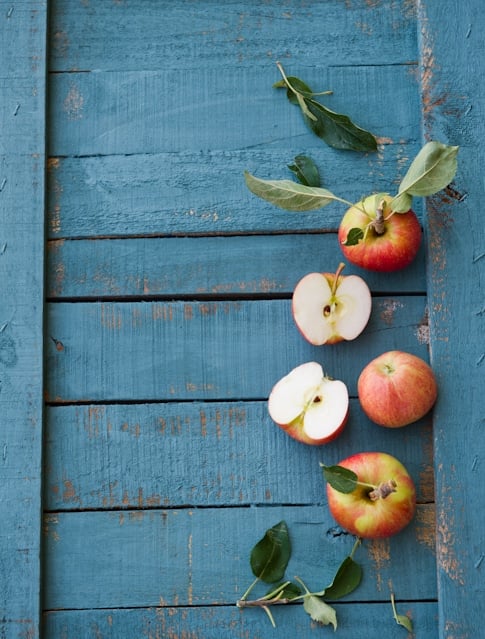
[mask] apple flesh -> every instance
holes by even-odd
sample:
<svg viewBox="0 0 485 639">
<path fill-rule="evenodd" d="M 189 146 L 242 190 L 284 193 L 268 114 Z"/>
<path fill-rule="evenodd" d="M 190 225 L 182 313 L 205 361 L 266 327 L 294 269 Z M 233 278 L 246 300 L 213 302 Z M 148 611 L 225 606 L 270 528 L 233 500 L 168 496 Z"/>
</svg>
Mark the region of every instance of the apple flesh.
<svg viewBox="0 0 485 639">
<path fill-rule="evenodd" d="M 348 418 L 349 400 L 347 386 L 341 381 L 331 379 L 325 376 L 321 365 L 315 362 L 308 362 L 295 368 L 291 372 L 276 383 L 269 396 L 268 403 L 268 410 L 271 418 L 289 435 L 295 439 L 306 444 L 317 445 L 325 444 L 337 437 L 343 429 Z"/>
<path fill-rule="evenodd" d="M 424 361 L 415 355 L 400 351 L 389 351 L 372 360 L 362 371 L 359 377 L 357 386 L 359 399 L 363 410 L 369 418 L 377 424 L 392 428 L 402 427 L 417 421 L 428 413 L 436 401 L 437 395 L 437 383 L 431 367 Z"/>
<path fill-rule="evenodd" d="M 408 266 L 415 258 L 419 248 L 422 234 L 420 224 L 412 209 L 405 213 L 393 213 L 389 205 L 393 197 L 387 194 L 376 194 L 362 200 L 347 210 L 342 219 L 339 227 L 338 238 L 343 254 L 348 261 L 364 269 L 382 272 L 392 272 Z M 363 233 L 363 238 L 355 244 L 347 245 L 351 229 L 358 229 Z M 379 209 L 383 212 L 383 219 L 381 227 L 375 224 Z"/>
<path fill-rule="evenodd" d="M 336 273 L 310 273 L 303 277 L 295 287 L 292 299 L 292 311 L 295 322 L 298 328 L 307 341 L 315 345 L 332 344 L 345 340 L 353 340 L 363 331 L 369 319 L 372 303 L 371 293 L 366 283 L 361 277 L 354 275 L 344 276 L 340 274 L 345 264 L 340 264 Z"/>
<path fill-rule="evenodd" d="M 352 534 L 362 538 L 376 539 L 389 537 L 401 531 L 414 517 L 416 506 L 416 492 L 414 483 L 408 472 L 401 462 L 389 454 L 380 452 L 361 452 L 341 461 L 338 465 L 353 471 L 357 476 L 358 484 L 352 493 L 341 493 L 327 483 L 327 499 L 330 512 L 340 526 Z"/>
</svg>

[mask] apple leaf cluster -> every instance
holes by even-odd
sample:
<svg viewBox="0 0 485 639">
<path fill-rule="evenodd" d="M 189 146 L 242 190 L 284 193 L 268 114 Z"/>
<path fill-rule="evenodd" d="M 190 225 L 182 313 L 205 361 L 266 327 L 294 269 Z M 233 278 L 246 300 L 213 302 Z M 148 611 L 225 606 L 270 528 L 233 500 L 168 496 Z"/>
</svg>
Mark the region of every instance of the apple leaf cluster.
<svg viewBox="0 0 485 639">
<path fill-rule="evenodd" d="M 373 193 L 354 204 L 321 187 L 318 169 L 310 158 L 300 155 L 295 158 L 294 164 L 289 165 L 298 181 L 286 179 L 261 179 L 245 170 L 244 176 L 247 187 L 252 193 L 276 206 L 286 210 L 298 212 L 320 209 L 334 202 L 345 203 L 348 208 L 339 225 L 338 239 L 342 252 L 349 261 L 365 269 L 386 272 L 394 271 L 408 266 L 417 254 L 421 239 L 421 227 L 418 219 L 411 207 L 414 196 L 426 197 L 435 194 L 450 184 L 456 174 L 458 146 L 450 146 L 437 141 L 429 141 L 419 151 L 401 182 L 395 195 Z M 373 135 L 357 126 L 347 116 L 331 111 L 314 98 L 319 95 L 325 95 L 332 92 L 314 93 L 305 82 L 294 76 L 287 76 L 281 64 L 276 63 L 283 79 L 273 85 L 277 88 L 284 88 L 290 103 L 300 106 L 305 122 L 315 134 L 335 149 L 369 152 L 377 150 L 377 141 Z"/>
<path fill-rule="evenodd" d="M 325 588 L 316 592 L 312 592 L 299 577 L 295 577 L 295 581 L 283 580 L 291 555 L 291 545 L 288 528 L 285 521 L 280 521 L 266 532 L 251 550 L 250 557 L 250 565 L 255 579 L 237 603 L 238 608 L 253 607 L 261 607 L 266 613 L 274 627 L 276 624 L 270 606 L 302 602 L 304 611 L 315 621 L 323 625 L 332 625 L 335 630 L 337 626 L 336 610 L 324 600 L 336 600 L 354 591 L 361 582 L 362 574 L 362 568 L 353 558 L 356 549 L 360 543 L 360 539 L 356 541 L 351 553 L 341 563 L 331 583 Z M 255 600 L 247 600 L 248 596 L 259 581 L 268 584 L 274 584 L 266 594 Z"/>
<path fill-rule="evenodd" d="M 399 187 L 398 192 L 393 198 L 389 206 L 391 213 L 405 213 L 410 209 L 413 196 L 428 196 L 436 193 L 447 186 L 453 179 L 457 169 L 457 159 L 458 147 L 446 145 L 437 141 L 430 141 L 424 145 L 412 162 Z M 352 203 L 339 197 L 328 190 L 314 185 L 299 184 L 290 180 L 267 180 L 258 178 L 246 171 L 244 174 L 247 187 L 254 194 L 280 208 L 297 212 L 315 210 L 326 206 L 335 200 L 351 206 Z"/>
<path fill-rule="evenodd" d="M 313 132 L 330 146 L 337 149 L 365 152 L 377 150 L 377 142 L 375 137 L 369 132 L 355 125 L 347 115 L 337 113 L 329 109 L 313 98 L 319 95 L 329 95 L 331 91 L 316 93 L 312 91 L 308 85 L 298 78 L 293 76 L 287 77 L 281 64 L 277 64 L 283 79 L 274 84 L 274 88 L 286 88 L 287 96 L 290 102 L 300 107 L 305 122 Z"/>
</svg>

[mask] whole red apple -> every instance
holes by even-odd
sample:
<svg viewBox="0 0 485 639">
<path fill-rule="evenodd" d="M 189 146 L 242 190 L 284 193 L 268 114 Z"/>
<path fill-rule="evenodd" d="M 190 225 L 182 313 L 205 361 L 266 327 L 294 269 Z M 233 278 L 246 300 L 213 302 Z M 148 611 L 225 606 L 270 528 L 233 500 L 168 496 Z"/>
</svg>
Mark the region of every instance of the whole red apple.
<svg viewBox="0 0 485 639">
<path fill-rule="evenodd" d="M 351 470 L 357 477 L 357 484 L 352 492 L 344 493 L 327 484 L 327 496 L 330 512 L 339 525 L 350 533 L 359 537 L 372 539 L 389 537 L 399 532 L 410 523 L 414 515 L 416 506 L 416 493 L 413 481 L 405 467 L 394 457 L 384 452 L 363 452 L 354 455 L 340 462 L 338 466 Z"/>
<path fill-rule="evenodd" d="M 390 204 L 393 198 L 387 194 L 376 194 L 365 198 L 348 209 L 344 215 L 339 226 L 338 237 L 342 252 L 349 261 L 362 268 L 375 271 L 388 272 L 399 270 L 409 265 L 414 259 L 418 251 L 421 240 L 421 226 L 414 212 L 410 210 L 405 213 L 393 213 Z M 383 221 L 378 221 L 381 216 Z"/>
<path fill-rule="evenodd" d="M 420 358 L 412 354 L 400 351 L 389 351 L 372 360 L 362 371 L 359 377 L 357 386 L 359 399 L 363 410 L 370 419 L 379 425 L 394 428 L 405 426 L 416 421 L 428 413 L 436 401 L 437 395 L 437 383 L 433 372 L 430 366 Z"/>
</svg>

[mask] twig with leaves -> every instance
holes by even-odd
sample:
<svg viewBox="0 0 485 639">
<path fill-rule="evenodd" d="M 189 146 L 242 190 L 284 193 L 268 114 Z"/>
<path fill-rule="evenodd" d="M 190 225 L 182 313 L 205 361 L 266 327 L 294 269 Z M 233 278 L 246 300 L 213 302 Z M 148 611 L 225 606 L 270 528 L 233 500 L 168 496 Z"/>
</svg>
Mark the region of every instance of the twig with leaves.
<svg viewBox="0 0 485 639">
<path fill-rule="evenodd" d="M 284 520 L 267 530 L 264 536 L 253 548 L 250 555 L 250 563 L 255 579 L 236 604 L 239 608 L 258 607 L 264 610 L 274 627 L 275 622 L 270 606 L 302 602 L 304 611 L 314 620 L 324 625 L 332 625 L 336 630 L 337 626 L 336 611 L 325 600 L 336 600 L 354 591 L 360 583 L 362 576 L 362 568 L 353 558 L 356 550 L 360 544 L 360 539 L 356 540 L 351 552 L 340 565 L 331 583 L 325 588 L 316 592 L 311 592 L 301 578 L 295 576 L 295 582 L 288 580 L 283 580 L 291 555 L 291 545 L 288 528 Z M 263 596 L 253 600 L 248 600 L 248 596 L 259 582 L 274 584 Z"/>
</svg>

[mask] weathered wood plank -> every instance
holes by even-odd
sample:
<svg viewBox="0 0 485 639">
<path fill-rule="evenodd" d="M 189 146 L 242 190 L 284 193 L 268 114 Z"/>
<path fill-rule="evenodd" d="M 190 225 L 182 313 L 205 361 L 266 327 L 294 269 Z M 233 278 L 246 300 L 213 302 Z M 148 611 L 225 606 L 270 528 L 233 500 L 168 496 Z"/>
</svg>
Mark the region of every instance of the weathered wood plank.
<svg viewBox="0 0 485 639">
<path fill-rule="evenodd" d="M 292 318 L 290 300 L 203 302 L 52 303 L 48 307 L 49 336 L 46 347 L 46 397 L 51 402 L 138 400 L 257 399 L 267 396 L 274 383 L 295 366 L 310 360 L 321 361 L 328 374 L 347 383 L 351 392 L 355 397 L 357 376 L 368 361 L 382 352 L 397 348 L 428 358 L 426 298 L 410 296 L 375 298 L 369 324 L 356 341 L 322 347 L 312 346 L 300 336 Z"/>
<path fill-rule="evenodd" d="M 45 610 L 60 609 L 168 606 L 232 604 L 240 597 L 253 580 L 249 564 L 249 551 L 267 529 L 282 519 L 287 521 L 292 541 L 292 556 L 288 574 L 301 576 L 311 587 L 322 588 L 328 584 L 344 556 L 350 552 L 354 539 L 337 528 L 327 509 L 321 506 L 287 507 L 254 507 L 248 508 L 233 508 L 100 512 L 56 513 L 45 516 L 45 534 L 46 579 L 44 586 L 44 606 Z M 396 537 L 364 543 L 357 555 L 365 573 L 361 585 L 347 600 L 362 601 L 389 601 L 389 583 L 393 584 L 402 599 L 432 600 L 436 597 L 435 560 L 434 547 L 430 547 L 430 532 L 433 528 L 433 505 L 421 505 L 414 521 Z"/>
<path fill-rule="evenodd" d="M 289 139 L 283 149 L 273 149 L 270 144 L 248 150 L 166 153 L 80 158 L 51 158 L 48 167 L 48 231 L 51 238 L 138 235 L 169 235 L 318 230 L 336 230 L 346 208 L 344 204 L 334 203 L 319 211 L 295 213 L 284 211 L 257 198 L 245 186 L 243 172 L 247 170 L 263 178 L 291 179 L 295 176 L 286 167 L 299 152 L 312 157 L 319 167 L 323 185 L 351 203 L 373 192 L 395 192 L 409 165 L 419 150 L 420 143 L 380 144 L 378 154 L 365 155 L 332 151 L 316 139 L 300 141 L 298 137 L 294 142 Z M 421 202 L 415 198 L 416 213 L 421 214 Z M 399 131 L 393 128 L 393 135 L 399 136 Z"/>
<path fill-rule="evenodd" d="M 479 0 L 463 3 L 421 3 L 421 45 L 425 130 L 428 135 L 460 146 L 459 169 L 456 188 L 464 197 L 460 203 L 443 197 L 432 198 L 428 203 L 429 233 L 429 290 L 432 345 L 432 359 L 442 391 L 436 409 L 435 420 L 437 507 L 437 556 L 440 599 L 439 631 L 441 637 L 470 639 L 483 635 L 483 624 L 485 536 L 483 522 L 483 488 L 485 481 L 485 441 L 483 435 L 485 408 L 485 364 L 483 284 L 485 280 L 485 229 L 482 216 L 483 188 L 482 169 L 485 159 L 482 141 L 485 133 L 485 94 L 483 84 L 475 80 L 484 74 L 484 43 L 481 29 L 483 6 Z M 453 12 L 453 28 L 450 28 L 450 12 Z"/>
<path fill-rule="evenodd" d="M 289 104 L 284 93 L 272 88 L 279 75 L 273 64 L 259 69 L 206 69 L 192 66 L 184 71 L 182 82 L 179 71 L 171 70 L 54 74 L 49 78 L 50 110 L 49 156 L 77 156 L 195 152 L 247 150 L 253 147 L 268 147 L 289 150 L 289 141 L 296 145 L 296 152 L 310 148 L 315 137 L 305 125 L 297 108 Z M 326 102 L 331 109 L 346 113 L 380 138 L 393 139 L 397 142 L 417 142 L 420 136 L 417 75 L 410 73 L 409 67 L 397 65 L 326 68 L 321 69 L 304 78 L 307 82 L 330 88 L 335 92 Z M 393 87 L 392 100 L 384 99 L 381 92 L 374 90 L 378 86 Z M 224 87 L 220 92 L 208 93 L 207 87 Z M 287 69 L 294 75 L 302 74 L 298 67 Z M 355 96 L 350 105 L 348 95 Z M 326 154 L 330 159 L 336 152 Z"/>
<path fill-rule="evenodd" d="M 43 294 L 45 129 L 46 1 L 25 1 L 3 4 L 0 13 L 0 279 L 2 303 L 0 313 L 0 520 L 0 636 L 6 639 L 38 637 L 40 617 L 41 454 L 42 438 L 43 380 Z"/>
<path fill-rule="evenodd" d="M 201 637 L 205 639 L 219 639 L 224 636 L 239 639 L 274 639 L 275 632 L 301 639 L 322 636 L 325 632 L 321 626 L 312 622 L 299 605 L 294 605 L 274 610 L 277 627 L 275 631 L 263 611 L 251 610 L 239 611 L 235 606 L 229 607 L 163 608 L 94 610 L 49 612 L 44 615 L 45 636 L 51 639 L 90 639 L 94 636 L 98 639 L 118 639 L 122 637 L 148 637 L 154 639 L 170 638 Z M 355 639 L 356 635 L 372 639 L 380 635 L 390 639 L 403 639 L 404 630 L 396 624 L 392 617 L 389 603 L 361 604 L 356 603 L 349 605 L 336 603 L 332 605 L 337 609 L 338 629 L 338 639 Z M 401 602 L 397 604 L 399 612 L 411 616 L 418 639 L 438 639 L 436 603 Z"/>
<path fill-rule="evenodd" d="M 319 463 L 333 464 L 358 451 L 379 449 L 394 455 L 405 463 L 417 486 L 418 501 L 433 501 L 432 438 L 430 418 L 400 431 L 379 428 L 363 415 L 357 400 L 352 400 L 348 425 L 340 437 L 324 447 L 309 447 L 290 439 L 269 419 L 266 402 L 201 403 L 49 407 L 46 419 L 44 505 L 47 510 L 146 508 L 185 504 L 207 506 L 263 504 L 304 504 L 325 502 L 324 483 Z M 289 473 L 299 481 L 288 481 Z"/>
<path fill-rule="evenodd" d="M 172 68 L 182 70 L 188 67 L 242 68 L 262 65 L 279 59 L 296 58 L 305 66 L 312 66 L 325 55 L 325 64 L 329 66 L 360 65 L 364 59 L 369 65 L 414 63 L 416 59 L 416 13 L 414 4 L 403 0 L 391 3 L 348 3 L 344 6 L 339 0 L 308 4 L 291 0 L 280 6 L 254 0 L 218 2 L 214 0 L 195 5 L 156 0 L 143 0 L 141 11 L 139 2 L 126 2 L 113 5 L 102 3 L 71 3 L 67 0 L 60 0 L 53 4 L 50 39 L 52 43 L 50 65 L 55 72 L 81 69 L 112 70 Z"/>
<path fill-rule="evenodd" d="M 312 235 L 245 236 L 197 238 L 139 238 L 108 240 L 53 241 L 48 244 L 47 263 L 48 279 L 47 294 L 51 299 L 74 298 L 106 298 L 163 296 L 172 298 L 187 295 L 222 297 L 228 295 L 242 297 L 258 295 L 291 294 L 300 278 L 312 271 L 334 272 L 343 257 L 335 234 L 323 233 Z M 347 265 L 344 274 L 358 274 L 364 278 L 374 294 L 425 293 L 425 275 L 424 250 L 409 268 L 390 274 L 378 274 Z"/>
</svg>

